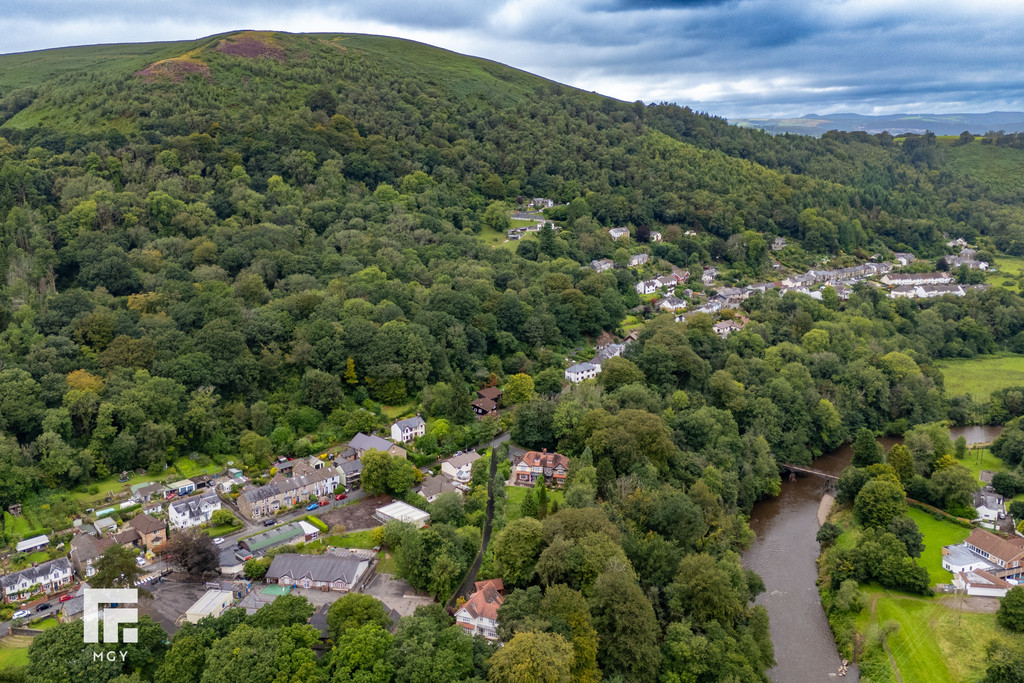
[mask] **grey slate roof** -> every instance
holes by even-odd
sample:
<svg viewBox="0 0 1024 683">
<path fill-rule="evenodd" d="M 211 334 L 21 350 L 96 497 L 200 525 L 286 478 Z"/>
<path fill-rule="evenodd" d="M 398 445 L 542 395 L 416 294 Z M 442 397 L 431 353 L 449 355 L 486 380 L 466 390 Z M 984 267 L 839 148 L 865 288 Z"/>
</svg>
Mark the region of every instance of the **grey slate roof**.
<svg viewBox="0 0 1024 683">
<path fill-rule="evenodd" d="M 6 588 L 17 584 L 21 577 L 27 578 L 30 583 L 40 583 L 43 577 L 47 576 L 52 572 L 54 568 L 71 573 L 71 566 L 68 558 L 58 558 L 40 564 L 35 567 L 31 567 L 15 573 L 0 576 L 0 586 Z"/>
<path fill-rule="evenodd" d="M 306 578 L 314 581 L 331 582 L 341 580 L 350 585 L 359 578 L 368 565 L 366 561 L 351 557 L 340 557 L 333 555 L 322 555 L 280 554 L 275 556 L 266 576 L 267 581 L 276 581 L 286 574 L 296 580 Z"/>
<path fill-rule="evenodd" d="M 400 420 L 395 423 L 400 429 L 407 429 L 405 428 L 413 429 L 417 428 L 425 424 L 424 420 L 418 416 L 413 417 Z"/>
<path fill-rule="evenodd" d="M 377 436 L 364 434 L 360 432 L 355 435 L 350 441 L 349 446 L 357 451 L 363 451 L 371 449 L 386 451 L 394 445 L 391 442 Z"/>
</svg>

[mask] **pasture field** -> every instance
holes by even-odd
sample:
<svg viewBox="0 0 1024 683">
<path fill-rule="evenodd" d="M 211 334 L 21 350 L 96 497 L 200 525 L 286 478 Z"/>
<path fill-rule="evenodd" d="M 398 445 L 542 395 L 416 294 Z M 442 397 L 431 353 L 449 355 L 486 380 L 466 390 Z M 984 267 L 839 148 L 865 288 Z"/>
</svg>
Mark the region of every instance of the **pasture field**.
<svg viewBox="0 0 1024 683">
<path fill-rule="evenodd" d="M 935 365 L 943 374 L 947 396 L 970 394 L 976 399 L 987 400 L 993 391 L 1012 386 L 1024 386 L 1024 355 L 1012 354 L 985 355 L 967 359 L 945 359 L 936 361 Z"/>
</svg>

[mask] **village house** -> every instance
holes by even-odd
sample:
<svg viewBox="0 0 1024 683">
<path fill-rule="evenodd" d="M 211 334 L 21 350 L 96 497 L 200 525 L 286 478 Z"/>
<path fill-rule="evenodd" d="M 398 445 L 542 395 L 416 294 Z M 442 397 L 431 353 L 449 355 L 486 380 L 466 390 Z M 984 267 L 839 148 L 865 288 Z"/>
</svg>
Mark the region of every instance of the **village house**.
<svg viewBox="0 0 1024 683">
<path fill-rule="evenodd" d="M 426 425 L 424 420 L 418 414 L 417 416 L 395 422 L 391 427 L 391 439 L 396 442 L 406 443 L 420 437 L 424 436 L 426 432 Z"/>
<path fill-rule="evenodd" d="M 419 486 L 413 489 L 414 493 L 418 494 L 425 498 L 429 503 L 433 503 L 442 493 L 452 492 L 461 494 L 461 490 L 456 487 L 449 478 L 442 476 L 431 476 L 425 478 Z"/>
<path fill-rule="evenodd" d="M 356 458 L 362 458 L 365 452 L 372 449 L 386 452 L 393 456 L 407 458 L 407 453 L 405 449 L 383 438 L 373 435 L 367 435 L 360 432 L 355 435 L 349 442 L 349 447 L 354 450 Z"/>
<path fill-rule="evenodd" d="M 489 640 L 497 640 L 498 610 L 503 603 L 503 579 L 497 578 L 492 580 L 474 582 L 475 591 L 455 614 L 456 623 L 465 629 L 470 635 L 481 636 Z"/>
<path fill-rule="evenodd" d="M 647 295 L 655 293 L 659 289 L 660 285 L 659 280 L 656 278 L 651 279 L 638 282 L 635 286 L 637 292 L 642 295 Z"/>
<path fill-rule="evenodd" d="M 532 198 L 529 203 L 529 207 L 540 209 L 547 208 L 551 208 L 556 204 L 553 200 L 545 198 Z"/>
<path fill-rule="evenodd" d="M 138 532 L 141 538 L 142 545 L 148 550 L 152 550 L 166 542 L 167 538 L 165 523 L 161 520 L 157 519 L 146 513 L 141 513 L 130 519 L 127 524 Z"/>
<path fill-rule="evenodd" d="M 266 485 L 243 491 L 237 500 L 239 511 L 252 519 L 273 515 L 282 508 L 294 506 L 307 502 L 311 496 L 319 498 L 332 495 L 341 483 L 341 474 L 334 466 L 326 466 L 316 469 L 303 460 L 294 468 L 291 478 L 278 473 Z"/>
<path fill-rule="evenodd" d="M 663 236 L 661 232 L 655 231 L 650 231 L 649 236 L 649 241 L 652 243 L 660 242 L 663 240 Z"/>
<path fill-rule="evenodd" d="M 713 267 L 709 267 L 704 269 L 701 277 L 703 285 L 707 286 L 712 284 L 717 277 L 719 272 L 717 268 Z"/>
<path fill-rule="evenodd" d="M 349 490 L 356 488 L 360 485 L 362 465 L 361 460 L 357 459 L 356 460 L 341 462 L 336 465 L 340 475 L 340 482 Z"/>
<path fill-rule="evenodd" d="M 962 238 L 957 238 L 946 242 L 946 246 L 951 247 L 958 247 L 965 248 L 969 246 L 968 242 Z"/>
<path fill-rule="evenodd" d="M 985 261 L 981 261 L 961 254 L 957 256 L 953 255 L 948 255 L 943 258 L 950 269 L 958 268 L 964 266 L 970 269 L 975 269 L 984 271 L 988 270 L 990 264 Z"/>
<path fill-rule="evenodd" d="M 625 227 L 616 227 L 609 229 L 608 233 L 614 242 L 624 237 L 628 237 L 630 233 L 629 229 Z"/>
<path fill-rule="evenodd" d="M 482 456 L 475 450 L 472 450 L 453 457 L 443 462 L 441 466 L 441 473 L 445 476 L 457 483 L 465 485 L 469 484 L 471 477 L 471 470 L 472 464 Z"/>
<path fill-rule="evenodd" d="M 974 497 L 973 504 L 975 508 L 977 516 L 974 521 L 980 522 L 984 525 L 990 526 L 994 526 L 998 520 L 1005 518 L 1005 511 L 1003 497 L 997 493 L 989 486 L 974 492 Z"/>
<path fill-rule="evenodd" d="M 787 240 L 783 237 L 779 236 L 774 239 L 770 247 L 772 251 L 779 251 L 783 249 L 787 246 Z"/>
<path fill-rule="evenodd" d="M 599 273 L 612 269 L 615 265 L 613 260 L 608 259 L 602 259 L 598 260 L 592 260 L 590 263 L 590 267 L 595 271 Z"/>
<path fill-rule="evenodd" d="M 489 399 L 497 403 L 499 403 L 504 392 L 498 387 L 485 387 L 478 390 L 476 393 L 479 398 L 484 398 Z"/>
<path fill-rule="evenodd" d="M 70 584 L 72 580 L 72 566 L 67 558 L 59 558 L 10 574 L 0 576 L 0 587 L 3 591 L 5 603 L 19 602 L 39 593 L 46 594 L 51 594 Z"/>
<path fill-rule="evenodd" d="M 266 581 L 283 586 L 322 589 L 347 593 L 359 584 L 369 567 L 369 561 L 350 553 L 341 555 L 327 554 L 323 555 L 281 554 L 275 556 L 266 575 Z"/>
<path fill-rule="evenodd" d="M 113 538 L 98 538 L 86 533 L 80 533 L 71 540 L 69 558 L 75 574 L 84 579 L 91 577 L 96 571 L 93 567 L 93 563 L 110 547 L 116 544 Z"/>
<path fill-rule="evenodd" d="M 919 285 L 942 284 L 950 283 L 955 279 L 949 272 L 930 272 L 928 273 L 888 273 L 882 276 L 880 280 L 884 285 Z"/>
<path fill-rule="evenodd" d="M 133 500 L 140 503 L 146 502 L 155 497 L 162 498 L 166 495 L 166 489 L 161 483 L 155 483 L 136 484 L 130 488 Z"/>
<path fill-rule="evenodd" d="M 629 267 L 638 267 L 645 264 L 649 261 L 649 255 L 645 253 L 635 254 L 631 256 L 628 263 Z"/>
<path fill-rule="evenodd" d="M 713 325 L 712 330 L 719 336 L 724 339 L 734 332 L 742 330 L 744 326 L 743 322 L 732 320 L 723 320 Z"/>
<path fill-rule="evenodd" d="M 911 264 L 915 262 L 916 258 L 913 254 L 905 252 L 894 252 L 894 261 L 901 266 L 906 266 Z"/>
<path fill-rule="evenodd" d="M 588 379 L 594 379 L 600 371 L 600 366 L 587 362 L 572 365 L 564 371 L 564 378 L 570 383 L 577 384 Z"/>
<path fill-rule="evenodd" d="M 497 414 L 498 406 L 494 400 L 487 398 L 477 398 L 470 403 L 473 408 L 475 413 L 478 417 Z"/>
<path fill-rule="evenodd" d="M 218 496 L 212 492 L 172 502 L 168 507 L 168 519 L 171 527 L 177 529 L 191 528 L 210 522 L 214 511 L 221 509 L 221 502 Z"/>
<path fill-rule="evenodd" d="M 533 487 L 538 479 L 544 479 L 548 486 L 561 489 L 567 475 L 569 462 L 567 457 L 559 453 L 549 452 L 545 448 L 542 452 L 534 451 L 529 451 L 518 459 L 512 469 L 512 485 Z"/>
</svg>

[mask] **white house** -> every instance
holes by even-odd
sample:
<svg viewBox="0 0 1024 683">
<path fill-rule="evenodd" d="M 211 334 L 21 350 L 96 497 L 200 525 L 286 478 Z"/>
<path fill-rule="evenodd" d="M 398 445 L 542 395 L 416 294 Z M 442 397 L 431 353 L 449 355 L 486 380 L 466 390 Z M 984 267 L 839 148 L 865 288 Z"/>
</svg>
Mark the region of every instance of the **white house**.
<svg viewBox="0 0 1024 683">
<path fill-rule="evenodd" d="M 413 417 L 398 421 L 391 426 L 391 437 L 393 441 L 405 443 L 425 435 L 426 428 L 425 421 L 419 416 Z"/>
<path fill-rule="evenodd" d="M 624 227 L 617 227 L 609 229 L 609 235 L 614 241 L 618 241 L 620 239 L 624 237 L 628 237 L 630 233 L 628 228 Z"/>
<path fill-rule="evenodd" d="M 482 455 L 475 450 L 472 450 L 449 459 L 443 462 L 441 468 L 442 474 L 451 479 L 462 484 L 468 484 L 471 478 L 471 469 L 472 463 L 479 459 Z"/>
<path fill-rule="evenodd" d="M 992 564 L 970 551 L 962 544 L 944 546 L 942 549 L 942 567 L 953 574 L 980 569 L 985 570 L 990 570 L 994 568 Z"/>
<path fill-rule="evenodd" d="M 628 263 L 629 267 L 637 267 L 643 265 L 649 261 L 649 255 L 645 253 L 639 253 L 631 256 Z"/>
<path fill-rule="evenodd" d="M 640 281 L 634 286 L 637 292 L 642 295 L 652 294 L 659 290 L 659 284 L 658 279 L 650 279 L 648 280 Z"/>
<path fill-rule="evenodd" d="M 687 305 L 685 301 L 677 297 L 670 296 L 661 300 L 659 304 L 659 309 L 667 311 L 676 311 L 685 309 Z"/>
<path fill-rule="evenodd" d="M 1004 597 L 1013 585 L 980 568 L 955 574 L 953 580 L 953 585 L 957 588 L 966 592 L 968 596 L 999 597 Z"/>
<path fill-rule="evenodd" d="M 929 273 L 888 273 L 882 276 L 880 280 L 883 284 L 890 285 L 917 285 L 944 284 L 952 282 L 954 278 L 949 272 L 931 272 Z"/>
<path fill-rule="evenodd" d="M 5 603 L 10 603 L 24 600 L 38 593 L 51 594 L 58 591 L 62 587 L 70 584 L 72 579 L 72 568 L 68 558 L 58 558 L 15 573 L 0 576 L 0 586 L 3 590 Z"/>
<path fill-rule="evenodd" d="M 171 527 L 179 529 L 195 527 L 210 521 L 214 511 L 221 509 L 221 502 L 218 496 L 212 492 L 198 496 L 175 501 L 168 506 L 168 520 Z"/>
<path fill-rule="evenodd" d="M 649 234 L 649 241 L 653 243 L 654 242 L 661 242 L 663 238 L 662 233 L 655 231 L 651 231 Z"/>
<path fill-rule="evenodd" d="M 498 610 L 503 603 L 503 583 L 501 578 L 475 582 L 475 591 L 467 601 L 455 614 L 456 623 L 467 631 L 470 635 L 481 636 L 490 640 L 497 640 Z"/>
<path fill-rule="evenodd" d="M 587 362 L 573 365 L 566 369 L 564 375 L 566 380 L 572 383 L 577 384 L 585 380 L 595 378 L 600 371 L 600 367 Z"/>
</svg>

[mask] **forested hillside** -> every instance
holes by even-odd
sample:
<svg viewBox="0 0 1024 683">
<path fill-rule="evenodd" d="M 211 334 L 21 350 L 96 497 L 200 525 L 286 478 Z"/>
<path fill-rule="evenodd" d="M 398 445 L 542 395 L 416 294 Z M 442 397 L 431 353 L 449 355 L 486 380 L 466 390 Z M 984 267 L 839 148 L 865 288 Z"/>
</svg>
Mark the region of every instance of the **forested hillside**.
<svg viewBox="0 0 1024 683">
<path fill-rule="evenodd" d="M 187 43 L 60 50 L 0 57 L 0 208 L 4 275 L 0 300 L 0 505 L 37 500 L 41 524 L 58 528 L 82 507 L 70 493 L 128 469 L 157 471 L 185 456 L 201 464 L 235 458 L 257 477 L 277 455 L 304 456 L 418 411 L 447 424 L 420 448 L 447 453 L 484 442 L 505 426 L 522 447 L 556 449 L 572 458 L 565 510 L 543 521 L 494 519 L 518 564 L 487 560 L 516 594 L 504 637 L 540 631 L 551 637 L 528 652 L 562 661 L 574 656 L 573 680 L 715 680 L 757 680 L 772 662 L 765 612 L 750 605 L 761 584 L 737 562 L 750 536 L 744 517 L 756 500 L 779 491 L 778 462 L 805 463 L 863 428 L 893 434 L 952 415 L 959 422 L 1024 413 L 1024 406 L 947 401 L 933 359 L 1024 348 L 1024 302 L 1005 288 L 918 303 L 860 284 L 849 301 L 765 292 L 743 303 L 751 324 L 722 340 L 705 315 L 681 324 L 652 310 L 633 288 L 638 278 L 687 267 L 699 292 L 701 267 L 716 263 L 730 284 L 770 278 L 774 235 L 793 240 L 778 259 L 792 269 L 909 249 L 934 258 L 944 253 L 942 232 L 1014 254 L 1024 251 L 1024 217 L 1012 191 L 987 189 L 966 154 L 1021 153 L 973 141 L 958 147 L 926 136 L 898 140 L 855 134 L 776 138 L 672 105 L 625 103 L 568 88 L 500 65 L 389 38 L 244 32 Z M 372 632 L 377 654 L 302 670 L 345 681 L 361 666 L 380 675 L 359 680 L 424 680 L 403 642 L 445 640 L 460 660 L 445 670 L 455 681 L 487 676 L 492 654 L 431 612 L 405 624 L 395 641 Z M 183 657 L 201 643 L 215 659 L 240 643 L 258 652 L 276 624 L 234 621 L 181 632 L 169 651 Z M 628 314 L 639 338 L 593 382 L 562 389 L 567 356 L 584 358 L 602 332 L 621 337 Z M 501 241 L 513 207 L 534 196 L 554 199 L 547 216 L 559 226 L 514 244 Z M 516 377 L 514 411 L 476 421 L 469 405 L 474 390 Z M 424 542 L 421 571 L 469 554 L 454 546 L 460 514 Z M 663 242 L 622 246 L 603 228 L 627 224 L 661 231 Z M 644 269 L 590 270 L 592 259 L 623 261 L 642 247 L 653 259 Z M 171 680 L 169 670 L 148 659 L 141 680 Z M 179 680 L 214 680 L 199 662 Z M 594 551 L 585 558 L 570 554 L 577 543 Z M 111 667 L 97 681 L 132 672 Z M 309 650 L 300 633 L 287 646 Z"/>
</svg>

